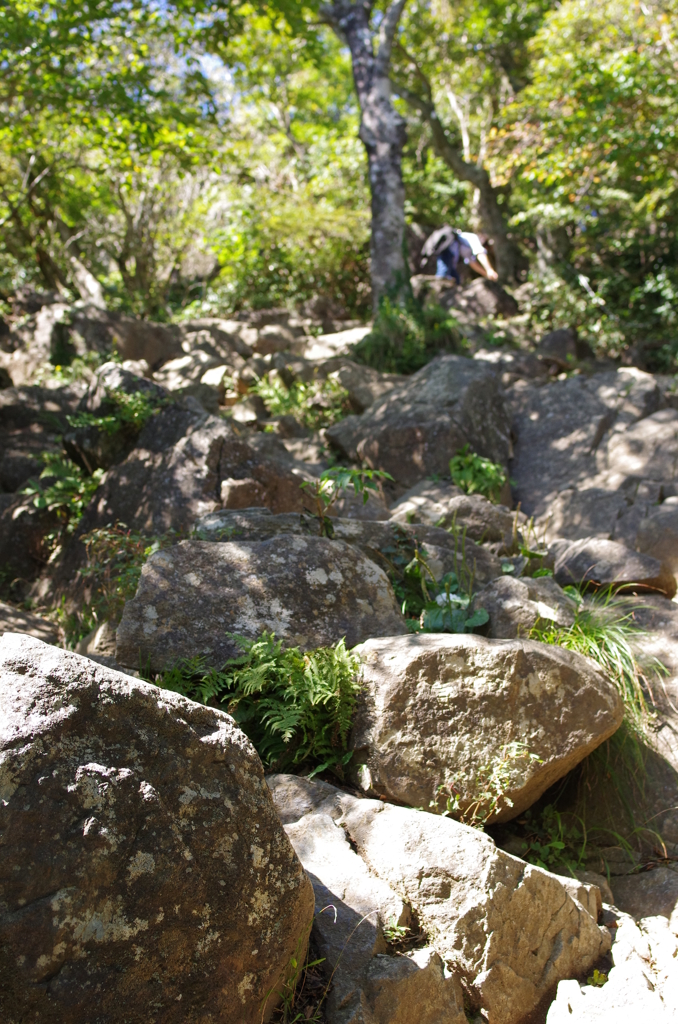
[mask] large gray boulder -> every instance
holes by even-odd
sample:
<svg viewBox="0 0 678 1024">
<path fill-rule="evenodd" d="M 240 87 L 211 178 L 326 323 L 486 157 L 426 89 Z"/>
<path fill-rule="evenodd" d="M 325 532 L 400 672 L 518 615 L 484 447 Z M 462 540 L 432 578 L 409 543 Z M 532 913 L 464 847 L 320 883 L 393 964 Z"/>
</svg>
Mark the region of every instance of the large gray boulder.
<svg viewBox="0 0 678 1024">
<path fill-rule="evenodd" d="M 344 457 L 390 473 L 401 491 L 434 474 L 449 474 L 449 459 L 466 444 L 474 451 L 506 467 L 509 454 L 509 425 L 498 377 L 490 366 L 460 356 L 446 355 L 434 360 L 391 390 L 359 417 L 350 416 L 326 430 L 328 440 Z"/>
<path fill-rule="evenodd" d="M 85 1024 L 94 1018 L 118 1024 L 131 1021 L 261 1024 L 263 1002 L 285 980 L 291 956 L 303 957 L 313 913 L 312 889 L 277 818 L 256 752 L 229 716 L 20 634 L 6 634 L 0 641 L 0 833 L 3 837 L 0 867 L 0 927 L 2 1020 Z"/>
<path fill-rule="evenodd" d="M 617 542 L 595 537 L 571 541 L 556 541 L 549 550 L 554 558 L 554 577 L 561 586 L 576 584 L 591 584 L 598 587 L 633 588 L 662 593 L 671 598 L 676 592 L 676 580 L 669 567 L 652 556 L 632 551 Z"/>
<path fill-rule="evenodd" d="M 519 637 L 528 637 L 531 629 L 539 623 L 544 626 L 551 624 L 561 627 L 570 627 L 573 623 L 577 605 L 559 586 L 552 577 L 520 578 L 506 575 L 491 582 L 476 593 L 473 602 L 473 610 L 481 608 L 488 612 L 489 618 L 486 635 L 498 639 L 513 639 Z"/>
<path fill-rule="evenodd" d="M 568 772 L 620 727 L 624 707 L 615 686 L 586 658 L 562 648 L 526 640 L 488 640 L 474 635 L 428 635 L 370 639 L 356 650 L 362 660 L 362 687 L 350 737 L 356 782 L 365 791 L 406 805 L 447 811 L 447 798 L 459 800 L 457 814 L 498 821 L 511 819 L 532 805 L 545 790 Z"/>
<path fill-rule="evenodd" d="M 81 521 L 80 533 L 120 521 L 134 529 L 153 534 L 174 530 L 186 532 L 197 518 L 222 506 L 223 500 L 231 500 L 240 508 L 245 486 L 247 504 L 263 504 L 276 512 L 303 511 L 305 498 L 299 484 L 310 475 L 298 469 L 280 441 L 269 435 L 251 435 L 214 416 L 208 416 L 194 399 L 187 398 L 162 410 L 148 422 L 128 457 L 108 472 Z"/>
<path fill-rule="evenodd" d="M 670 498 L 663 504 L 652 509 L 649 515 L 641 520 L 638 526 L 634 546 L 640 552 L 657 559 L 667 566 L 674 576 L 678 576 L 678 498 Z"/>
<path fill-rule="evenodd" d="M 664 430 L 661 451 L 674 451 L 670 424 L 663 424 L 662 417 L 676 419 L 674 410 L 663 410 L 664 398 L 653 376 L 632 367 L 589 376 L 579 375 L 543 386 L 520 381 L 511 389 L 508 398 L 512 411 L 512 426 L 515 442 L 511 471 L 515 497 L 527 515 L 546 518 L 557 495 L 565 489 L 598 488 L 597 499 L 608 504 L 610 492 L 618 492 L 624 481 L 669 473 L 661 479 L 673 479 L 674 474 L 669 457 L 654 465 L 650 439 Z M 589 494 L 585 519 L 590 523 L 595 514 L 594 494 Z M 642 440 L 644 456 L 631 458 L 631 451 Z"/>
<path fill-rule="evenodd" d="M 385 883 L 416 911 L 421 925 L 438 955 L 463 982 L 472 1010 L 481 1010 L 489 1024 L 518 1024 L 561 979 L 581 976 L 609 949 L 610 936 L 566 890 L 557 877 L 498 849 L 488 835 L 447 818 L 374 800 L 359 799 L 325 784 L 279 774 L 268 779 L 278 811 L 294 844 L 312 829 L 307 818 L 327 816 L 339 827 L 372 876 Z"/>
<path fill-rule="evenodd" d="M 144 566 L 135 599 L 127 601 L 117 633 L 116 657 L 121 664 L 134 668 L 148 665 L 151 671 L 158 673 L 180 659 L 202 655 L 215 667 L 240 652 L 231 633 L 253 638 L 268 629 L 288 644 L 309 649 L 332 644 L 345 637 L 349 648 L 371 636 L 383 636 L 407 632 L 392 588 L 383 570 L 348 544 L 323 538 L 282 535 L 262 542 L 221 542 L 186 541 L 152 555 Z"/>
</svg>

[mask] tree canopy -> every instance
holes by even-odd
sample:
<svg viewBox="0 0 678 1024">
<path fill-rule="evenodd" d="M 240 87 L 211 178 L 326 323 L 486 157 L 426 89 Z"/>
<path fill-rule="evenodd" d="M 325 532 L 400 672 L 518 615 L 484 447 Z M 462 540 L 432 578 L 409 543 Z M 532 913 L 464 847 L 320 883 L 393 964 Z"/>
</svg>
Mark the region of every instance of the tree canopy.
<svg viewBox="0 0 678 1024">
<path fill-rule="evenodd" d="M 363 148 L 365 112 L 348 35 L 326 6 L 287 0 L 264 4 L 201 0 L 8 0 L 0 6 L 0 291 L 6 300 L 23 284 L 85 297 L 94 279 L 108 305 L 158 319 L 310 301 L 319 295 L 345 317 L 367 317 L 371 310 L 370 231 L 375 212 L 370 150 Z M 678 297 L 676 262 L 676 105 L 678 101 L 678 38 L 675 0 L 638 3 L 634 0 L 409 0 L 396 10 L 385 3 L 343 4 L 366 18 L 374 57 L 388 16 L 395 20 L 389 66 L 393 110 L 404 126 L 400 166 L 408 250 L 445 222 L 489 232 L 505 264 L 535 331 L 573 325 L 602 353 L 640 352 L 649 367 L 676 369 Z"/>
</svg>

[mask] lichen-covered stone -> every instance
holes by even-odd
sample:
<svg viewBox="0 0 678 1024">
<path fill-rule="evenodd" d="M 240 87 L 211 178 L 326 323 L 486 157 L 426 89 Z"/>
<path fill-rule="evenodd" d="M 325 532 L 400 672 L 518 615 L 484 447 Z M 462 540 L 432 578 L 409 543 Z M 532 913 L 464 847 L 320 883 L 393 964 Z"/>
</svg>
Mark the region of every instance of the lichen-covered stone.
<svg viewBox="0 0 678 1024">
<path fill-rule="evenodd" d="M 529 636 L 530 630 L 539 622 L 543 627 L 552 624 L 562 627 L 573 625 L 576 605 L 551 577 L 517 578 L 507 575 L 490 582 L 474 596 L 473 609 L 483 608 L 489 615 L 487 632 L 490 637 L 498 639 L 511 639 Z"/>
<path fill-rule="evenodd" d="M 624 705 L 615 687 L 587 658 L 566 649 L 528 640 L 489 640 L 473 635 L 426 635 L 372 639 L 360 646 L 363 685 L 350 738 L 356 782 L 367 792 L 414 807 L 447 809 L 447 798 L 458 796 L 460 811 L 503 822 L 519 814 L 620 727 Z"/>
<path fill-rule="evenodd" d="M 128 667 L 150 666 L 151 671 L 160 671 L 182 658 L 203 655 L 216 666 L 240 651 L 231 633 L 253 638 L 265 630 L 273 632 L 289 646 L 298 645 L 306 649 L 332 644 L 344 637 L 349 648 L 371 636 L 382 636 L 407 632 L 392 588 L 383 570 L 350 545 L 325 538 L 283 534 L 261 542 L 234 541 L 219 543 L 188 540 L 154 555 L 145 563 L 135 599 L 127 602 L 117 634 L 116 658 Z"/>
<path fill-rule="evenodd" d="M 260 1024 L 266 995 L 278 985 L 292 956 L 303 957 L 313 911 L 312 889 L 274 811 L 257 753 L 229 716 L 21 634 L 6 634 L 0 641 L 0 1010 L 4 1024 L 24 1022 L 139 1024 L 219 1021 L 225 1024 Z"/>
</svg>

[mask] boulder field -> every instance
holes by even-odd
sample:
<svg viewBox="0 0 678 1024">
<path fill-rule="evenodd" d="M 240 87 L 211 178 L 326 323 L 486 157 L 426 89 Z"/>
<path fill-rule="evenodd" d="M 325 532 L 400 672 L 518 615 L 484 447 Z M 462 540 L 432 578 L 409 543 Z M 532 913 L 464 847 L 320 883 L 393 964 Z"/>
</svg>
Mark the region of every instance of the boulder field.
<svg viewBox="0 0 678 1024">
<path fill-rule="evenodd" d="M 119 314 L 47 303 L 12 332 L 0 359 L 0 805 L 0 1018 L 4 1024 L 173 1024 L 243 1024 L 311 1019 L 320 1024 L 546 1024 L 678 1019 L 678 609 L 678 408 L 673 379 L 609 363 L 580 365 L 571 332 L 556 332 L 532 352 L 509 349 L 440 355 L 410 377 L 380 373 L 353 360 L 350 346 L 366 333 L 354 324 L 317 338 L 320 325 L 279 310 L 172 326 L 144 324 Z M 346 641 L 357 691 L 340 764 L 276 764 L 252 739 L 251 722 L 213 690 L 188 690 L 205 704 L 162 686 L 169 669 L 221 670 L 264 633 L 274 633 L 310 674 L 314 651 Z M 618 673 L 579 641 L 593 621 L 602 634 L 621 617 L 646 716 L 635 717 Z M 380 473 L 366 499 L 348 486 L 319 515 L 318 488 L 332 468 Z M 82 505 L 35 500 L 37 477 L 61 457 Z M 66 329 L 78 354 L 101 364 L 66 383 L 49 368 L 51 349 Z M 502 483 L 493 489 L 477 478 L 451 477 L 450 460 L 462 452 L 480 457 Z M 306 397 L 304 407 L 275 409 L 262 384 Z M 455 297 L 460 315 L 469 316 L 485 293 L 478 281 Z M 619 788 L 627 751 L 635 752 L 633 779 Z M 586 797 L 585 836 L 573 810 Z M 576 864 L 557 852 L 578 849 Z"/>
</svg>

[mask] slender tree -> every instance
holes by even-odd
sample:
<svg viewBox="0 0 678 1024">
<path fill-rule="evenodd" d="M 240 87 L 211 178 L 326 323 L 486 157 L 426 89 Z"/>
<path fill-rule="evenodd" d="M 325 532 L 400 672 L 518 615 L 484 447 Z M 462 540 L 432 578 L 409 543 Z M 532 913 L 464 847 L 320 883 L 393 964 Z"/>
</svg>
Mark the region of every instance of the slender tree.
<svg viewBox="0 0 678 1024">
<path fill-rule="evenodd" d="M 406 0 L 393 0 L 376 27 L 373 0 L 337 0 L 321 7 L 321 16 L 337 33 L 350 49 L 354 81 L 361 112 L 360 138 L 367 152 L 371 198 L 372 225 L 371 244 L 371 276 L 375 310 L 382 296 L 392 290 L 401 290 L 408 287 L 409 272 L 404 249 L 405 222 L 404 207 L 405 196 L 401 170 L 402 154 L 406 139 L 405 122 L 394 106 L 390 76 L 390 66 L 395 37 Z"/>
</svg>

